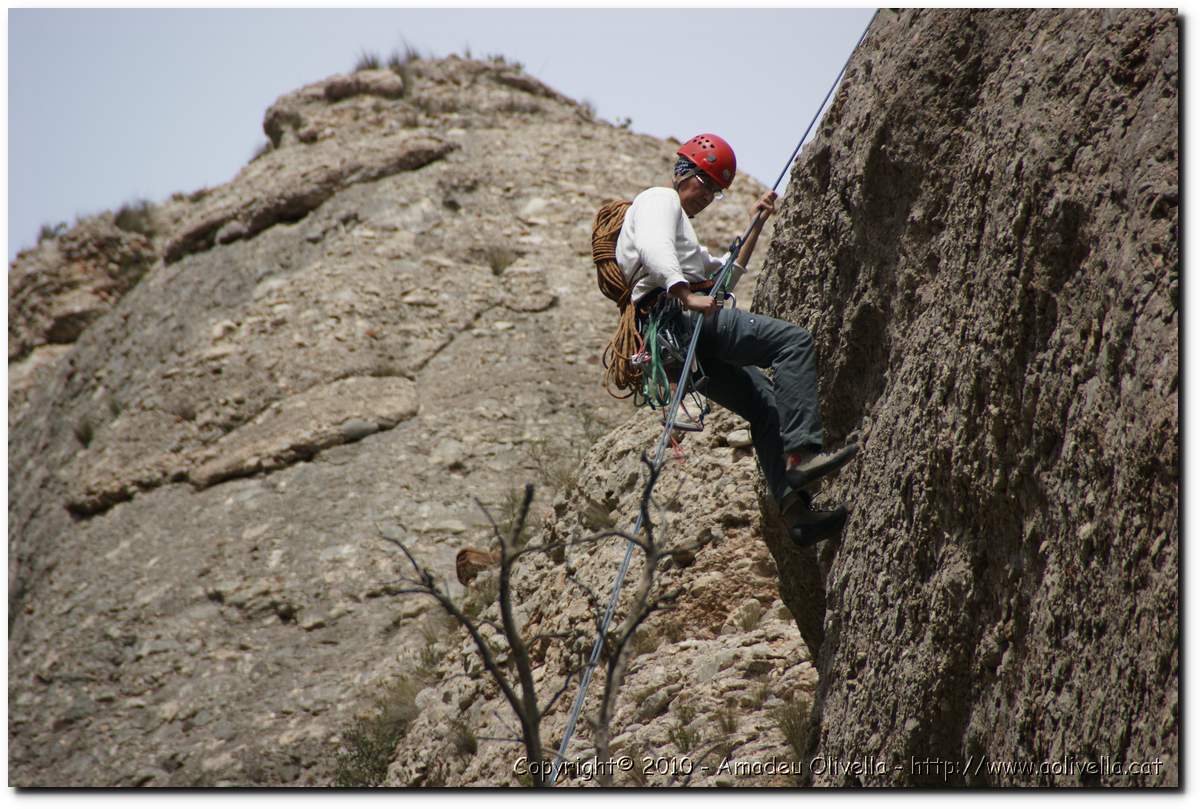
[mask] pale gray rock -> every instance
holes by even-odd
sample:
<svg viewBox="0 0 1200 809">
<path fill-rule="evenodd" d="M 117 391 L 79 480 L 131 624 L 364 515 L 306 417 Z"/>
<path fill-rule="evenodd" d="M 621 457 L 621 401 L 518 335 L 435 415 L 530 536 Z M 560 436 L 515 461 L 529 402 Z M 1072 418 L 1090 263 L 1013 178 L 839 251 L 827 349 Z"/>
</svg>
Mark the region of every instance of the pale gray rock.
<svg viewBox="0 0 1200 809">
<path fill-rule="evenodd" d="M 107 286 L 109 298 L 71 343 L 45 344 L 49 316 L 20 314 L 9 322 L 31 348 L 10 365 L 9 570 L 10 784 L 25 786 L 329 785 L 339 744 L 377 687 L 418 667 L 433 625 L 437 705 L 411 739 L 450 744 L 450 723 L 464 713 L 501 736 L 507 711 L 481 679 L 467 681 L 456 649 L 464 635 L 435 623 L 436 604 L 401 593 L 399 555 L 382 537 L 402 538 L 462 598 L 453 565 L 458 549 L 490 543 L 492 530 L 474 500 L 499 516 L 525 481 L 537 483 L 531 532 L 540 533 L 558 493 L 572 487 L 586 448 L 631 411 L 602 392 L 596 363 L 613 325 L 613 305 L 598 293 L 587 257 L 587 226 L 600 202 L 668 179 L 673 145 L 581 118 L 575 103 L 541 94 L 532 108 L 511 103 L 519 88 L 490 79 L 500 66 L 453 58 L 415 63 L 403 99 L 365 93 L 328 102 L 321 82 L 280 99 L 263 119 L 275 145 L 226 184 L 172 197 L 154 208 L 155 235 L 78 251 L 132 282 Z M 712 518 L 698 510 L 675 518 L 678 526 L 728 519 L 722 554 L 696 553 L 695 569 L 723 564 L 764 600 L 774 596 L 765 550 L 750 531 L 756 504 L 749 493 Z M 588 648 L 589 619 L 566 623 L 580 598 L 551 565 L 522 573 L 523 623 L 572 629 L 571 644 Z M 110 214 L 95 216 L 19 259 L 12 273 L 71 275 L 63 240 L 89 241 Z M 618 452 L 622 475 L 592 494 L 624 522 L 637 495 L 638 453 L 653 437 L 639 433 Z M 697 228 L 708 245 L 725 244 L 762 189 L 749 181 Z M 510 778 L 490 742 L 475 757 L 454 759 L 445 781 L 494 785 Z M 696 596 L 706 633 L 714 635 L 742 594 Z M 57 292 L 91 284 L 71 282 L 24 291 L 18 312 L 55 312 Z M 466 464 L 453 470 L 430 460 L 431 451 L 443 437 L 460 443 Z M 532 195 L 551 200 L 535 230 L 519 222 L 519 209 Z M 557 689 L 567 651 L 538 666 L 539 688 Z M 595 559 L 588 580 L 602 590 L 615 568 L 614 547 Z M 582 159 L 599 144 L 631 159 L 615 170 Z M 484 259 L 493 247 L 512 248 L 520 257 L 497 277 Z M 671 719 L 650 723 L 638 744 L 663 744 Z M 421 753 L 407 756 L 417 780 L 436 772 Z M 218 243 L 221 227 L 245 225 L 236 240 Z M 740 459 L 743 486 L 749 490 L 754 464 Z M 761 744 L 784 744 L 768 730 Z"/>
<path fill-rule="evenodd" d="M 226 244 L 251 235 L 248 226 L 240 221 L 228 221 L 216 232 L 215 241 L 218 244 Z"/>
<path fill-rule="evenodd" d="M 237 181 L 214 193 L 205 206 L 164 248 L 164 260 L 168 263 L 177 262 L 186 255 L 210 249 L 214 242 L 230 241 L 249 237 L 277 224 L 296 222 L 320 206 L 344 186 L 377 180 L 400 172 L 416 170 L 444 157 L 459 146 L 434 138 L 401 135 L 382 139 L 370 148 L 348 154 L 336 144 L 319 144 L 300 154 L 272 152 L 243 169 Z"/>
<path fill-rule="evenodd" d="M 356 439 L 344 427 L 347 414 L 360 424 L 366 422 L 383 429 L 390 429 L 400 422 L 416 415 L 418 404 L 413 383 L 405 379 L 356 377 L 337 381 L 277 403 L 253 422 L 234 431 L 208 449 L 198 453 L 193 460 L 199 467 L 188 474 L 191 481 L 202 488 L 230 478 L 286 466 L 343 442 Z"/>
<path fill-rule="evenodd" d="M 728 446 L 735 448 L 743 448 L 752 446 L 752 438 L 748 429 L 740 429 L 729 433 L 725 440 Z"/>
<path fill-rule="evenodd" d="M 357 95 L 374 95 L 389 99 L 399 99 L 405 95 L 405 85 L 403 79 L 391 70 L 363 70 L 350 74 L 331 77 L 324 83 L 324 96 L 329 101 L 334 102 Z"/>
<path fill-rule="evenodd" d="M 376 422 L 359 418 L 351 418 L 338 426 L 343 438 L 348 442 L 357 441 L 378 431 L 381 427 Z"/>
</svg>

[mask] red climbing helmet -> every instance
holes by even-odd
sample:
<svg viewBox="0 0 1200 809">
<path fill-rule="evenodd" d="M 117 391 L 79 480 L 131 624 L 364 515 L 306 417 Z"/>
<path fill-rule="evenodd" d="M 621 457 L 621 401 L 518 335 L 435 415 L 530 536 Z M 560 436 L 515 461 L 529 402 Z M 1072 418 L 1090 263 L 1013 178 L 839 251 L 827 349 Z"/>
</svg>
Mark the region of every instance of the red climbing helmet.
<svg viewBox="0 0 1200 809">
<path fill-rule="evenodd" d="M 694 137 L 682 145 L 676 154 L 692 161 L 723 189 L 729 188 L 736 174 L 736 158 L 732 149 L 726 141 L 717 135 L 706 133 Z"/>
</svg>

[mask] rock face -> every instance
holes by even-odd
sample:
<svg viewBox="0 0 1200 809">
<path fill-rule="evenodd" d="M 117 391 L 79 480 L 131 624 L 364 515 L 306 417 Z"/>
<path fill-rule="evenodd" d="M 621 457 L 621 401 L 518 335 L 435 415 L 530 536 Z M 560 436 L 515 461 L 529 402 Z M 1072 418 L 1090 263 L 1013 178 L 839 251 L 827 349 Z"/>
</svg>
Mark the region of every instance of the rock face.
<svg viewBox="0 0 1200 809">
<path fill-rule="evenodd" d="M 9 784 L 24 786 L 330 785 L 380 686 L 400 680 L 375 720 L 401 717 L 405 734 L 374 738 L 370 782 L 412 786 L 523 784 L 512 714 L 460 628 L 447 624 L 431 599 L 407 592 L 393 540 L 402 541 L 474 615 L 503 666 L 510 652 L 488 621 L 496 619 L 493 519 L 509 526 L 522 483 L 539 485 L 527 542 L 569 542 L 555 554 L 529 556 L 515 569 L 516 619 L 535 643 L 533 678 L 545 703 L 592 648 L 595 604 L 607 597 L 625 541 L 576 542 L 632 521 L 659 419 L 604 395 L 598 358 L 615 323 L 590 266 L 590 222 L 601 202 L 667 181 L 676 145 L 615 128 L 511 65 L 453 58 L 330 78 L 281 97 L 263 117 L 269 145 L 229 183 L 156 205 L 146 239 L 112 233 L 118 217 L 101 215 L 20 255 L 10 273 L 9 710 Z M 744 423 L 719 409 L 665 469 L 651 508 L 656 536 L 669 547 L 656 582 L 669 603 L 642 626 L 612 728 L 617 784 L 767 785 L 816 784 L 1178 784 L 1178 24 L 1169 11 L 881 11 L 815 141 L 797 162 L 753 308 L 811 327 L 819 347 L 827 443 L 858 436 L 862 454 L 818 495 L 854 505 L 842 541 L 796 550 L 763 494 Z M 741 231 L 760 186 L 740 178 L 730 200 L 696 220 L 702 241 L 716 247 Z M 544 718 L 542 740 L 558 745 L 575 691 L 573 683 Z M 597 740 L 582 720 L 568 756 L 587 763 Z M 583 708 L 595 714 L 600 677 Z"/>
<path fill-rule="evenodd" d="M 264 116 L 271 145 L 227 184 L 154 205 L 147 235 L 130 234 L 103 214 L 20 254 L 10 273 L 9 607 L 9 783 L 24 786 L 174 786 L 330 783 L 341 736 L 374 686 L 418 659 L 432 602 L 395 601 L 395 560 L 379 536 L 404 536 L 459 594 L 454 557 L 466 546 L 488 549 L 490 527 L 476 499 L 497 516 L 527 480 L 539 484 L 539 515 L 573 476 L 590 441 L 631 411 L 602 392 L 599 356 L 614 325 L 614 309 L 597 291 L 590 259 L 590 222 L 601 202 L 668 181 L 676 145 L 614 127 L 510 65 L 453 58 L 408 63 L 400 76 L 380 71 L 331 78 L 282 97 Z M 716 247 L 741 230 L 760 187 L 748 180 L 696 227 Z M 598 146 L 616 157 L 601 164 L 590 157 Z"/>
<path fill-rule="evenodd" d="M 659 481 L 651 516 L 656 542 L 666 551 L 657 574 L 655 595 L 675 597 L 643 624 L 633 644 L 634 655 L 612 725 L 612 760 L 628 759 L 629 767 L 613 773 L 616 786 L 788 786 L 794 779 L 781 773 L 734 774 L 736 762 L 790 761 L 797 756 L 781 728 L 781 716 L 805 712 L 816 684 L 816 669 L 792 615 L 779 596 L 779 573 L 762 537 L 765 523 L 753 486 L 758 473 L 752 450 L 731 446 L 728 439 L 742 423 L 725 411 L 710 416 L 705 432 L 684 441 L 682 460 L 671 456 Z M 543 554 L 518 567 L 513 597 L 526 639 L 545 633 L 557 640 L 532 646 L 537 681 L 545 704 L 591 650 L 596 630 L 588 590 L 603 610 L 626 549 L 625 539 L 614 537 L 592 544 L 580 540 L 614 528 L 628 530 L 637 513 L 645 474 L 640 456 L 657 441 L 662 425 L 647 413 L 607 434 L 593 446 L 578 470 L 577 483 L 560 493 L 534 536 L 539 542 L 568 543 L 558 559 Z M 522 749 L 511 742 L 515 720 L 504 698 L 483 671 L 472 644 L 460 631 L 444 641 L 437 631 L 425 654 L 433 660 L 432 683 L 416 697 L 422 712 L 395 751 L 387 785 L 520 785 Z M 597 754 L 587 718 L 596 714 L 603 686 L 603 666 L 593 681 L 567 757 L 581 768 L 564 776 L 563 785 L 595 785 L 596 776 L 585 769 Z M 577 677 L 543 722 L 542 739 L 558 747 L 576 690 Z M 624 617 L 641 570 L 642 555 L 634 554 L 613 627 Z M 468 755 L 456 741 L 456 722 L 465 722 L 479 738 L 498 740 Z M 494 604 L 481 611 L 480 618 L 499 622 Z M 485 625 L 485 636 L 498 647 L 504 639 Z M 477 579 L 468 597 L 487 588 Z M 416 606 L 423 596 L 404 596 Z"/>
<path fill-rule="evenodd" d="M 862 452 L 826 495 L 855 505 L 841 545 L 822 550 L 825 588 L 798 587 L 794 609 L 825 628 L 809 753 L 843 761 L 872 756 L 889 764 L 887 773 L 811 773 L 815 784 L 1170 785 L 1179 783 L 1178 20 L 1172 11 L 959 11 L 880 13 L 817 136 L 798 160 L 755 302 L 757 309 L 809 326 L 819 346 L 827 445 L 859 432 Z M 910 764 L 913 759 L 950 761 L 958 770 Z M 1103 757 L 1124 769 L 1096 771 Z"/>
<path fill-rule="evenodd" d="M 152 242 L 142 233 L 121 229 L 111 215 L 103 214 L 21 255 L 9 276 L 9 324 L 10 424 L 25 403 L 25 392 L 39 380 L 38 369 L 47 367 L 93 322 L 106 312 L 143 277 L 158 258 Z"/>
</svg>

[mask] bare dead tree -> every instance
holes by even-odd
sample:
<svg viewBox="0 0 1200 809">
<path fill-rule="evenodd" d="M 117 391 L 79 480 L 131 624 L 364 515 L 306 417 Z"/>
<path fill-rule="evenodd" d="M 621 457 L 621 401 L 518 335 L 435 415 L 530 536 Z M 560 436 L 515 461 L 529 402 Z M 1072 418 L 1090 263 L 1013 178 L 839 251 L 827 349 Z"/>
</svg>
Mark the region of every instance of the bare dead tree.
<svg viewBox="0 0 1200 809">
<path fill-rule="evenodd" d="M 674 601 L 679 591 L 673 591 L 651 599 L 658 567 L 662 554 L 654 539 L 653 526 L 649 516 L 651 493 L 660 471 L 643 455 L 642 460 L 649 470 L 647 485 L 643 489 L 640 511 L 644 528 L 644 537 L 639 545 L 643 552 L 643 564 L 637 587 L 629 611 L 618 629 L 608 657 L 605 685 L 597 715 L 590 722 L 596 749 L 596 756 L 599 761 L 610 761 L 610 732 L 618 695 L 623 685 L 630 660 L 630 644 L 637 630 L 653 612 Z M 597 767 L 597 778 L 602 786 L 612 786 L 612 769 Z"/>
<path fill-rule="evenodd" d="M 494 740 L 522 743 L 529 761 L 542 765 L 530 770 L 534 786 L 549 786 L 550 762 L 555 752 L 542 746 L 541 722 L 571 686 L 584 665 L 570 667 L 562 684 L 544 704 L 539 702 L 530 650 L 537 644 L 563 638 L 563 633 L 541 633 L 525 639 L 513 612 L 513 565 L 525 555 L 561 553 L 567 546 L 584 545 L 618 537 L 636 545 L 644 554 L 642 573 L 627 614 L 611 643 L 605 638 L 608 652 L 605 687 L 598 715 L 591 723 L 603 761 L 608 757 L 610 723 L 629 662 L 630 642 L 639 627 L 654 611 L 675 598 L 675 592 L 652 599 L 655 575 L 662 555 L 655 545 L 649 515 L 652 490 L 659 474 L 644 454 L 641 461 L 651 469 L 639 503 L 645 533 L 639 537 L 623 531 L 609 530 L 578 539 L 519 546 L 535 489 L 528 483 L 519 509 L 507 532 L 502 530 L 485 507 L 479 505 L 488 519 L 500 548 L 498 583 L 499 627 L 494 621 L 472 618 L 459 606 L 428 568 L 419 562 L 403 541 L 380 532 L 380 538 L 400 549 L 412 572 L 400 580 L 401 587 L 389 587 L 389 595 L 420 594 L 432 597 L 471 637 L 481 662 L 511 708 L 520 726 L 519 738 Z M 481 631 L 484 625 L 501 632 L 508 644 L 510 661 L 515 669 L 515 681 L 496 658 L 496 653 Z M 599 628 L 601 602 L 589 588 L 572 575 L 571 581 L 585 592 Z"/>
</svg>

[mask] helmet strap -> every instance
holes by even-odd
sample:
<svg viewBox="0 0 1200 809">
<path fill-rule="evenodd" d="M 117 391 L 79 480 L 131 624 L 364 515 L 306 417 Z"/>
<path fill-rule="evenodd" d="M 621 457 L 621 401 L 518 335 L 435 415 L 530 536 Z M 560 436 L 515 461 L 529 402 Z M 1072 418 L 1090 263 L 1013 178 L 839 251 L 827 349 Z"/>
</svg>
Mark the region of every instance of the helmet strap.
<svg viewBox="0 0 1200 809">
<path fill-rule="evenodd" d="M 672 179 L 672 184 L 675 190 L 679 189 L 683 183 L 699 174 L 699 170 L 696 169 L 681 175 L 675 175 Z"/>
</svg>

